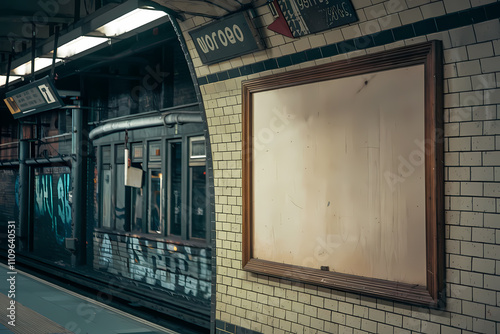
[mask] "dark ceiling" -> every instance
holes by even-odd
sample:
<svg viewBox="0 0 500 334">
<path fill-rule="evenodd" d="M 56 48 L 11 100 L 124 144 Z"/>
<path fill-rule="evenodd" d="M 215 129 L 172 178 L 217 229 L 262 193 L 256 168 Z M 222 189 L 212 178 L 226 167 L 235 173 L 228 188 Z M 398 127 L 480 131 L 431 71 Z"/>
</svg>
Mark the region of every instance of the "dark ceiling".
<svg viewBox="0 0 500 334">
<path fill-rule="evenodd" d="M 35 31 L 35 42 L 37 47 L 54 34 L 57 26 L 61 31 L 73 25 L 78 25 L 79 21 L 98 10 L 110 9 L 126 1 L 121 0 L 5 0 L 0 2 L 0 75 L 6 74 L 9 57 L 15 58 L 30 51 L 33 39 L 33 31 Z M 154 0 L 149 3 L 174 13 L 178 19 L 183 20 L 193 16 L 200 16 L 217 19 L 250 6 L 254 6 L 256 2 L 265 3 L 266 0 Z"/>
</svg>

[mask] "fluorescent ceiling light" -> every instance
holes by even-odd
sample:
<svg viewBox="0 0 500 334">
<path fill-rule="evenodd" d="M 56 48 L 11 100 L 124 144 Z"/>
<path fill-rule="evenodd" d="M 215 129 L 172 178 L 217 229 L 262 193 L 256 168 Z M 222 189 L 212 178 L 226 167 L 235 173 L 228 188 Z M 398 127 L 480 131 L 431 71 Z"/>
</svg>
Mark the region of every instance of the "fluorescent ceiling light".
<svg viewBox="0 0 500 334">
<path fill-rule="evenodd" d="M 139 27 L 154 21 L 158 19 L 167 15 L 165 12 L 156 10 L 144 9 L 139 8 L 132 11 L 102 26 L 96 30 L 108 37 L 114 37 L 131 31 Z"/>
<path fill-rule="evenodd" d="M 29 61 L 12 70 L 13 73 L 17 75 L 23 76 L 31 74 L 31 61 Z M 50 66 L 52 65 L 52 58 L 35 58 L 35 72 Z M 55 62 L 59 62 L 63 60 L 60 59 L 56 59 Z"/>
<path fill-rule="evenodd" d="M 95 47 L 99 45 L 107 42 L 108 38 L 98 37 L 81 36 L 57 48 L 57 57 L 66 58 L 70 57 L 87 50 Z"/>
<path fill-rule="evenodd" d="M 6 84 L 7 76 L 3 75 L 0 75 L 0 86 L 4 86 Z M 9 83 L 10 83 L 16 80 L 21 79 L 21 77 L 19 76 L 9 76 Z"/>
</svg>

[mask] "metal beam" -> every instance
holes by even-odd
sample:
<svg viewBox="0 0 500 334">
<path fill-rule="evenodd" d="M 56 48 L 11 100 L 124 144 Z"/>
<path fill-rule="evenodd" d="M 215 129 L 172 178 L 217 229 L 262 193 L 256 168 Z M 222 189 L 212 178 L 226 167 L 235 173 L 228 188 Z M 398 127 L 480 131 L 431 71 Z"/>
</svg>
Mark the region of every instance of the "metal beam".
<svg viewBox="0 0 500 334">
<path fill-rule="evenodd" d="M 4 15 L 0 16 L 0 22 L 6 22 L 11 23 L 15 22 L 24 23 L 29 22 L 33 19 L 34 13 L 32 12 L 25 12 L 24 14 L 8 15 L 4 16 Z M 68 24 L 73 22 L 73 16 L 48 16 L 48 15 L 44 17 L 44 23 L 64 23 Z"/>
<path fill-rule="evenodd" d="M 32 33 L 31 56 L 32 54 L 31 61 L 31 81 L 34 81 L 35 79 L 35 67 L 36 47 L 36 27 L 35 23 L 32 23 Z"/>
<path fill-rule="evenodd" d="M 80 14 L 81 0 L 75 0 L 74 3 L 74 21 L 75 23 L 80 20 Z"/>
<path fill-rule="evenodd" d="M 6 82 L 5 87 L 6 91 L 8 91 L 10 76 L 11 67 L 12 63 L 13 53 L 14 52 L 9 53 L 7 69 L 6 78 Z"/>
<path fill-rule="evenodd" d="M 5 40 L 3 39 L 10 41 L 13 39 L 18 40 L 32 41 L 32 37 L 14 36 L 0 35 L 0 40 Z M 37 37 L 36 40 L 43 40 L 46 38 L 43 38 Z"/>
<path fill-rule="evenodd" d="M 51 70 L 50 78 L 53 80 L 55 75 L 55 67 L 57 56 L 58 47 L 59 31 L 59 26 L 55 27 L 54 45 L 53 52 L 53 56 Z"/>
</svg>

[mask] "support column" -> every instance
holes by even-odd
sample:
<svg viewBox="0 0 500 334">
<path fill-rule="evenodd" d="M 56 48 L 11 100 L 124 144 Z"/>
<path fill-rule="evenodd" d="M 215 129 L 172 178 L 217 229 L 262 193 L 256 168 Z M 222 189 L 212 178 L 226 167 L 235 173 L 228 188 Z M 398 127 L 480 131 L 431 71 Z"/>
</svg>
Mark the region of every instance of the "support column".
<svg viewBox="0 0 500 334">
<path fill-rule="evenodd" d="M 18 229 L 16 233 L 18 242 L 18 251 L 29 251 L 29 211 L 30 213 L 29 202 L 30 181 L 29 172 L 29 167 L 26 163 L 26 161 L 29 157 L 29 141 L 22 138 L 25 137 L 21 134 L 22 137 L 19 142 L 19 220 Z"/>
<path fill-rule="evenodd" d="M 86 158 L 86 149 L 83 142 L 82 131 L 83 133 L 83 117 L 81 109 L 73 109 L 72 112 L 72 158 L 73 156 L 72 166 L 72 243 L 67 243 L 67 247 L 72 251 L 72 266 L 85 264 L 86 252 L 85 213 L 85 187 L 84 178 Z"/>
</svg>

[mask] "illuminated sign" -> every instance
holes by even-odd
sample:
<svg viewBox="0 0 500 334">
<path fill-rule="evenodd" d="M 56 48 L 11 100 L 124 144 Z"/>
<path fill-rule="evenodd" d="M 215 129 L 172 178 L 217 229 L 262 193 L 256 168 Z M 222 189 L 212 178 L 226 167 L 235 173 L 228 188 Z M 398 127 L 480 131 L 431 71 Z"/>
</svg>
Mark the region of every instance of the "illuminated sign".
<svg viewBox="0 0 500 334">
<path fill-rule="evenodd" d="M 27 116 L 60 107 L 64 105 L 49 77 L 48 76 L 36 81 L 35 81 L 17 89 L 8 92 L 4 101 L 15 119 Z"/>
<path fill-rule="evenodd" d="M 230 59 L 248 53 L 264 49 L 264 45 L 257 31 L 254 27 L 251 20 L 246 12 L 241 12 L 215 22 L 206 25 L 198 29 L 189 32 L 192 38 L 198 53 L 203 64 L 210 64 L 224 60 Z"/>
</svg>

